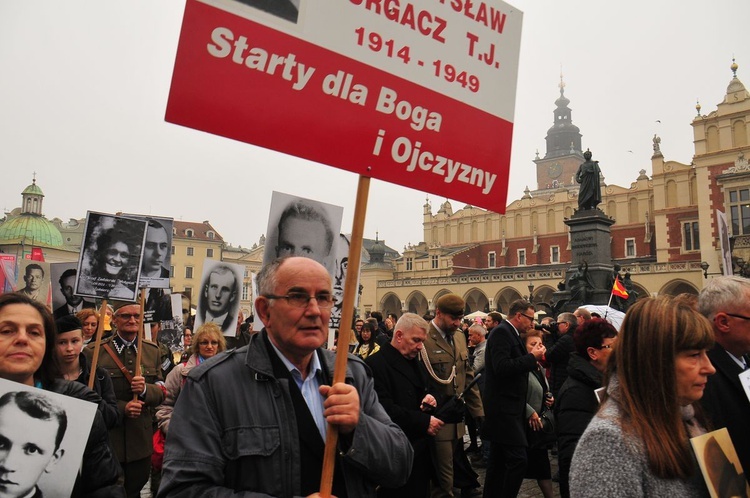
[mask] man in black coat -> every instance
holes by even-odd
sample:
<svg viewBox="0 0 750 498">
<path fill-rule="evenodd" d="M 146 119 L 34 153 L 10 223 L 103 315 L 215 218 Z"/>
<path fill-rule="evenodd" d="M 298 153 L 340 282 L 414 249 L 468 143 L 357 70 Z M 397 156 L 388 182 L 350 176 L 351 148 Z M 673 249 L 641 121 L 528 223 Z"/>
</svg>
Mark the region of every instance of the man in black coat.
<svg viewBox="0 0 750 498">
<path fill-rule="evenodd" d="M 528 373 L 535 369 L 543 354 L 543 348 L 529 354 L 520 335 L 533 327 L 535 309 L 528 301 L 518 300 L 511 303 L 507 319 L 490 333 L 485 356 L 485 391 L 483 399 L 486 421 L 482 428 L 482 438 L 491 441 L 490 455 L 484 489 L 484 498 L 517 496 L 524 478 L 527 462 L 526 418 L 525 413 L 528 382 Z"/>
<path fill-rule="evenodd" d="M 367 357 L 365 361 L 372 371 L 375 389 L 381 403 L 390 417 L 405 433 L 414 450 L 414 462 L 408 482 L 400 488 L 381 487 L 378 492 L 378 496 L 388 497 L 425 498 L 430 496 L 430 481 L 434 474 L 429 441 L 443 425 L 442 421 L 429 414 L 436 405 L 436 398 L 427 392 L 428 374 L 418 355 L 423 346 L 429 326 L 425 320 L 413 313 L 405 313 L 396 324 L 391 342 L 383 345 L 378 352 Z"/>
<path fill-rule="evenodd" d="M 716 342 L 714 348 L 707 353 L 717 373 L 709 377 L 701 403 L 713 423 L 715 430 L 726 426 L 746 476 L 750 469 L 750 400 L 743 388 L 739 376 L 750 364 L 750 279 L 732 276 L 713 277 L 699 294 L 698 310 L 712 322 Z"/>
</svg>

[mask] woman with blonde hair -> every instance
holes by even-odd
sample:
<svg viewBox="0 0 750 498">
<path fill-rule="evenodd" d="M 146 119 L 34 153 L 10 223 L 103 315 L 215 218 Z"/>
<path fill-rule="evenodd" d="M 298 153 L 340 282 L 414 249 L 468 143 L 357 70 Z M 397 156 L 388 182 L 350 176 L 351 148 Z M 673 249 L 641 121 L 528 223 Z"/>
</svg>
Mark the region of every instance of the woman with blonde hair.
<svg viewBox="0 0 750 498">
<path fill-rule="evenodd" d="M 219 325 L 209 321 L 200 326 L 192 337 L 192 344 L 190 348 L 190 357 L 186 363 L 178 364 L 168 375 L 165 381 L 166 395 L 162 404 L 157 408 L 156 417 L 159 429 L 166 435 L 173 410 L 181 389 L 191 369 L 226 349 L 226 342 Z"/>
<path fill-rule="evenodd" d="M 707 380 L 715 371 L 706 353 L 713 346 L 714 338 L 711 324 L 693 308 L 668 296 L 641 299 L 629 309 L 607 365 L 606 394 L 599 410 L 580 439 L 572 461 L 570 479 L 570 495 L 578 497 L 651 496 L 708 496 L 707 491 L 688 439 L 706 433 L 705 422 L 696 402 L 702 397 Z"/>
</svg>

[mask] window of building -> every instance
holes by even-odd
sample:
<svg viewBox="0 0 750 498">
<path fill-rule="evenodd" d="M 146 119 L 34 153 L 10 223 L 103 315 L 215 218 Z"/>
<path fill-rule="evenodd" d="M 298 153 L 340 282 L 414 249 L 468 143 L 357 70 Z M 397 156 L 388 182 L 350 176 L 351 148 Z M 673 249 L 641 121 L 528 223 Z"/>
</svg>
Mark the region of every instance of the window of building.
<svg viewBox="0 0 750 498">
<path fill-rule="evenodd" d="M 699 231 L 699 225 L 698 221 L 692 221 L 683 223 L 683 235 L 684 251 L 696 251 L 700 250 Z"/>
<path fill-rule="evenodd" d="M 211 258 L 214 256 L 214 252 L 213 248 L 207 248 L 206 253 L 206 257 Z"/>
<path fill-rule="evenodd" d="M 194 248 L 192 247 L 187 247 L 187 256 L 193 256 L 194 254 Z"/>
<path fill-rule="evenodd" d="M 247 267 L 245 267 L 243 272 L 243 276 L 244 278 L 248 278 L 250 273 Z"/>
<path fill-rule="evenodd" d="M 406 260 L 406 271 L 411 271 L 413 268 L 413 258 L 409 257 L 407 257 Z"/>
<path fill-rule="evenodd" d="M 249 284 L 245 283 L 244 283 L 242 287 L 242 295 L 241 300 L 247 301 L 249 298 Z"/>
<path fill-rule="evenodd" d="M 559 246 L 551 246 L 550 249 L 550 263 L 559 263 L 560 261 L 560 250 Z"/>
<path fill-rule="evenodd" d="M 185 269 L 185 278 L 188 279 L 192 279 L 193 277 L 193 267 L 191 266 L 187 266 Z"/>
<path fill-rule="evenodd" d="M 633 238 L 628 238 L 626 239 L 625 240 L 625 257 L 636 257 L 636 250 L 635 239 Z"/>
<path fill-rule="evenodd" d="M 176 250 L 174 245 L 172 246 L 171 247 L 171 255 L 175 255 L 176 254 Z"/>
<path fill-rule="evenodd" d="M 488 267 L 491 268 L 495 268 L 496 266 L 496 252 L 491 250 L 488 254 Z"/>
<path fill-rule="evenodd" d="M 439 259 L 438 255 L 431 255 L 431 268 L 434 269 L 438 269 L 439 267 Z"/>
<path fill-rule="evenodd" d="M 729 211 L 731 222 L 731 235 L 746 235 L 750 234 L 750 188 L 743 188 L 739 189 L 729 190 Z"/>
<path fill-rule="evenodd" d="M 215 233 L 212 231 L 208 231 L 207 233 L 207 237 L 210 239 L 214 239 L 215 237 Z"/>
<path fill-rule="evenodd" d="M 520 266 L 524 266 L 527 264 L 526 261 L 526 250 L 524 249 L 518 249 L 517 251 L 518 261 L 518 265 Z"/>
<path fill-rule="evenodd" d="M 170 266 L 170 268 L 169 277 L 172 278 L 174 277 L 174 266 Z"/>
<path fill-rule="evenodd" d="M 194 231 L 191 229 L 187 229 L 186 232 L 186 236 L 189 237 L 193 237 L 194 235 Z"/>
</svg>

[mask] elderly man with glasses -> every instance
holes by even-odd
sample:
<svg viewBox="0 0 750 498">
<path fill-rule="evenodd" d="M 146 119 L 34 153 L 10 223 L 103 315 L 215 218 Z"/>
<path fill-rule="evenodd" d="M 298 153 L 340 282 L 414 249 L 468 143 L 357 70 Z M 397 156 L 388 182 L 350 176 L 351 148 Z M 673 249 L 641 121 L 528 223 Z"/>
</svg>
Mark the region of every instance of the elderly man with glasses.
<svg viewBox="0 0 750 498">
<path fill-rule="evenodd" d="M 507 319 L 494 330 L 487 342 L 485 357 L 485 386 L 483 396 L 486 418 L 482 431 L 482 438 L 491 442 L 490 452 L 483 497 L 511 497 L 517 495 L 523 481 L 527 463 L 526 415 L 525 414 L 529 372 L 537 368 L 537 362 L 543 358 L 543 349 L 535 349 L 532 354 L 527 351 L 522 334 L 533 328 L 535 309 L 527 300 L 515 300 L 510 306 Z"/>
<path fill-rule="evenodd" d="M 309 258 L 289 256 L 266 265 L 257 276 L 259 294 L 254 305 L 265 328 L 252 336 L 247 346 L 220 354 L 190 372 L 171 419 L 159 497 L 176 496 L 227 496 L 232 493 L 271 496 L 309 496 L 319 492 L 325 439 L 330 426 L 336 428 L 339 434 L 333 485 L 333 496 L 375 497 L 377 485 L 401 486 L 406 482 L 411 470 L 413 451 L 405 434 L 389 417 L 378 401 L 372 378 L 363 362 L 350 355 L 345 383 L 332 384 L 335 355 L 322 347 L 327 338 L 330 313 L 334 302 L 330 275 L 322 265 Z"/>
<path fill-rule="evenodd" d="M 708 356 L 717 373 L 708 379 L 701 402 L 716 428 L 726 427 L 731 438 L 746 476 L 750 471 L 750 401 L 743 386 L 747 381 L 750 364 L 750 279 L 736 276 L 723 276 L 712 278 L 699 294 L 698 309 L 712 324 L 716 342 L 714 347 L 708 352 Z"/>
<path fill-rule="evenodd" d="M 152 442 L 153 432 L 151 411 L 161 404 L 164 397 L 160 350 L 156 344 L 146 340 L 138 343 L 138 333 L 140 326 L 140 305 L 129 302 L 114 303 L 115 310 L 113 320 L 117 333 L 102 341 L 97 365 L 107 370 L 112 381 L 119 410 L 123 415 L 123 423 L 109 431 L 110 442 L 123 469 L 125 478 L 124 486 L 128 497 L 140 497 L 140 491 L 149 479 L 153 446 Z M 138 348 L 142 348 L 141 355 L 142 369 L 140 375 L 136 375 L 135 368 Z M 92 341 L 84 351 L 88 359 L 92 359 L 95 345 Z"/>
</svg>

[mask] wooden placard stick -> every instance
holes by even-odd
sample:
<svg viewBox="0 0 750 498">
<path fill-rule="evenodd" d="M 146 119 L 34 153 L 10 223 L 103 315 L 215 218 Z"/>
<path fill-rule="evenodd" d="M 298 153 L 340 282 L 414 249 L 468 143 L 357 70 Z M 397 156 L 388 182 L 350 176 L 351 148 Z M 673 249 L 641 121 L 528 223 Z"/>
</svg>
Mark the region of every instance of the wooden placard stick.
<svg viewBox="0 0 750 498">
<path fill-rule="evenodd" d="M 363 234 L 370 182 L 370 177 L 360 176 L 357 191 L 353 222 L 352 233 L 344 291 L 341 319 L 339 323 L 339 331 L 333 379 L 332 384 L 345 381 L 348 350 L 355 300 L 358 290 L 358 281 L 363 241 Z M 331 498 L 338 434 L 337 427 L 328 423 L 321 478 L 320 495 L 324 498 Z"/>
<path fill-rule="evenodd" d="M 135 371 L 135 376 L 141 376 L 142 374 L 141 363 L 143 347 L 144 327 L 144 322 L 143 324 L 144 317 L 146 294 L 146 287 L 140 289 L 141 291 L 140 296 L 140 300 L 139 321 L 138 319 L 139 328 L 136 341 L 137 347 Z M 133 401 L 138 401 L 138 393 L 134 393 L 133 397 Z"/>
<path fill-rule="evenodd" d="M 95 338 L 95 342 L 90 374 L 88 381 L 88 387 L 93 390 L 94 386 L 95 378 L 101 343 L 101 339 L 103 334 L 105 318 L 107 309 L 107 299 L 103 299 L 99 313 L 97 331 Z"/>
</svg>

